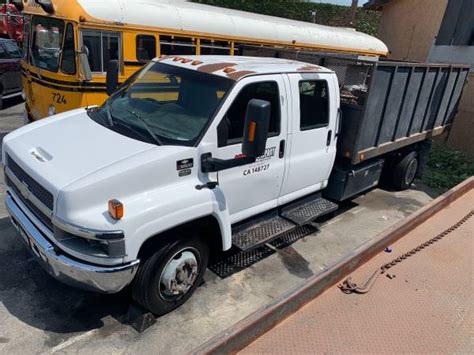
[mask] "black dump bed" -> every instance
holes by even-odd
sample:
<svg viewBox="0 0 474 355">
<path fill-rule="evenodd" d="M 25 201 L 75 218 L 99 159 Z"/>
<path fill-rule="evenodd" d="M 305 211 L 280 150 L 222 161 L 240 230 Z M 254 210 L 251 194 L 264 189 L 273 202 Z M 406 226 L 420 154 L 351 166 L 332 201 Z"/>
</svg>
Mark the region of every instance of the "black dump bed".
<svg viewBox="0 0 474 355">
<path fill-rule="evenodd" d="M 446 65 L 404 62 L 378 61 L 320 53 L 270 48 L 246 46 L 238 50 L 245 55 L 275 57 L 297 60 L 323 66 L 335 71 L 338 77 L 341 92 L 342 124 L 338 142 L 338 155 L 354 165 L 440 134 L 446 130 L 452 122 L 469 72 L 469 66 L 457 65 Z"/>
<path fill-rule="evenodd" d="M 355 164 L 401 148 L 440 134 L 446 130 L 453 121 L 457 108 L 469 71 L 468 66 L 437 65 L 401 62 L 367 62 L 356 61 L 345 66 L 345 80 L 341 88 L 342 127 L 338 145 L 339 155 L 349 159 Z"/>
</svg>

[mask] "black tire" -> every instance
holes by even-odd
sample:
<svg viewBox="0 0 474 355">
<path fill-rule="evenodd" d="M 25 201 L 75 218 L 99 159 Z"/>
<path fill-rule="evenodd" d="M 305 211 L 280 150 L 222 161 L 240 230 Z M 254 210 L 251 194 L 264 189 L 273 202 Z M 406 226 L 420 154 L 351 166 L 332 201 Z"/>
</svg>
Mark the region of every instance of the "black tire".
<svg viewBox="0 0 474 355">
<path fill-rule="evenodd" d="M 393 187 L 401 191 L 410 188 L 414 181 L 419 167 L 419 160 L 417 152 L 412 152 L 407 154 L 403 159 L 394 166 L 392 182 Z"/>
<path fill-rule="evenodd" d="M 166 243 L 140 266 L 132 286 L 132 293 L 134 300 L 157 316 L 166 314 L 181 306 L 190 298 L 202 281 L 207 267 L 209 256 L 209 251 L 208 246 L 195 236 L 189 239 L 181 239 Z M 162 281 L 163 273 L 170 262 L 177 260 L 185 254 L 192 253 L 198 262 L 197 271 L 197 275 L 191 287 L 185 293 L 178 295 L 174 295 L 166 294 L 167 290 Z"/>
</svg>

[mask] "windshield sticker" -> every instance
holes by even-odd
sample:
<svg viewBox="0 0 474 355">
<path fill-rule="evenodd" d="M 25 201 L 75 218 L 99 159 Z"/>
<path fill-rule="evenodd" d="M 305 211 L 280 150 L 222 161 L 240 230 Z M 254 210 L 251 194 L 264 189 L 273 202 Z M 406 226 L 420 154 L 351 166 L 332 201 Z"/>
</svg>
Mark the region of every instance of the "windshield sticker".
<svg viewBox="0 0 474 355">
<path fill-rule="evenodd" d="M 192 158 L 188 159 L 186 159 L 178 161 L 177 162 L 177 169 L 178 171 L 190 169 L 194 167 L 194 162 Z"/>
</svg>

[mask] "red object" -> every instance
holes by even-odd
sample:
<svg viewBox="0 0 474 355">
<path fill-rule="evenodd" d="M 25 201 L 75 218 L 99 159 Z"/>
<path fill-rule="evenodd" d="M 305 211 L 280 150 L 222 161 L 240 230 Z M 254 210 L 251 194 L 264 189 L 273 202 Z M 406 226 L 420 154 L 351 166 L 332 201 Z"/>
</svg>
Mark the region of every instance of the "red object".
<svg viewBox="0 0 474 355">
<path fill-rule="evenodd" d="M 20 44 L 23 40 L 23 18 L 21 12 L 19 12 L 13 4 L 5 4 L 0 6 L 0 37 L 7 38 L 14 40 Z"/>
</svg>

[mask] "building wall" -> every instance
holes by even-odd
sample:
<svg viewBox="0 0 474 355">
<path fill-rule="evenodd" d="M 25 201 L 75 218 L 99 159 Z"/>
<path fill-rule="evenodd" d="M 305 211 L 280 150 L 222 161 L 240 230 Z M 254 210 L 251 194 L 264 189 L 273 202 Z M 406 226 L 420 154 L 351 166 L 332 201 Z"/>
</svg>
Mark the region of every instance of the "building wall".
<svg viewBox="0 0 474 355">
<path fill-rule="evenodd" d="M 453 148 L 463 151 L 474 160 L 474 74 L 472 71 L 469 75 L 469 81 L 464 90 L 464 92 L 459 105 L 459 110 L 448 138 L 447 141 L 448 145 Z"/>
<path fill-rule="evenodd" d="M 438 34 L 449 0 L 391 0 L 384 6 L 379 31 L 378 37 L 386 43 L 391 52 L 389 57 L 393 59 L 440 63 L 466 64 L 471 65 L 471 72 L 469 76 L 469 81 L 465 88 L 451 132 L 447 138 L 447 142 L 450 147 L 464 151 L 468 155 L 474 158 L 474 46 L 435 46 L 435 39 Z"/>
<path fill-rule="evenodd" d="M 381 40 L 385 42 L 391 51 L 389 58 L 403 60 L 426 61 L 429 53 L 439 29 L 444 15 L 448 0 L 393 0 L 384 5 L 378 36 Z"/>
</svg>

